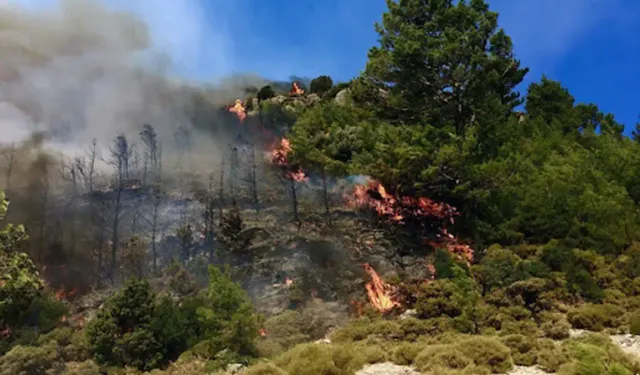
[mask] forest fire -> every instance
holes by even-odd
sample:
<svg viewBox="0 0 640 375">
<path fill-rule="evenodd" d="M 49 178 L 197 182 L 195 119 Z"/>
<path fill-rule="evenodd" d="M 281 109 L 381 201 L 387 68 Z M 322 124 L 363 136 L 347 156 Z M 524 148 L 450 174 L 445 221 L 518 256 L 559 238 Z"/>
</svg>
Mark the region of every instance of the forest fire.
<svg viewBox="0 0 640 375">
<path fill-rule="evenodd" d="M 298 82 L 293 82 L 292 85 L 292 89 L 289 94 L 292 96 L 295 96 L 302 95 L 306 92 L 304 90 L 300 88 Z"/>
<path fill-rule="evenodd" d="M 236 104 L 228 108 L 229 112 L 235 112 L 237 116 L 241 123 L 242 122 L 244 121 L 247 115 L 246 114 L 246 110 L 241 100 L 240 99 L 236 99 L 235 103 Z"/>
<path fill-rule="evenodd" d="M 268 335 L 268 331 L 264 328 L 260 328 L 258 332 L 261 337 L 266 337 Z"/>
<path fill-rule="evenodd" d="M 63 286 L 55 292 L 55 297 L 57 301 L 67 300 L 72 297 L 77 293 L 77 289 L 75 288 L 68 290 Z"/>
<path fill-rule="evenodd" d="M 371 180 L 365 185 L 357 185 L 352 196 L 347 197 L 347 204 L 352 207 L 366 207 L 376 212 L 379 216 L 383 216 L 394 222 L 402 224 L 409 218 L 433 218 L 451 223 L 455 222 L 454 218 L 459 215 L 458 211 L 450 205 L 436 202 L 426 197 L 401 197 L 397 198 L 388 192 L 382 184 L 375 180 Z M 473 259 L 473 250 L 470 246 L 459 243 L 458 239 L 442 227 L 437 229 L 436 240 L 426 238 L 422 239 L 423 244 L 436 248 L 446 249 L 453 255 L 469 264 Z"/>
<path fill-rule="evenodd" d="M 446 204 L 439 203 L 425 197 L 414 198 L 412 197 L 402 197 L 398 199 L 391 195 L 382 184 L 374 180 L 370 180 L 367 185 L 360 185 L 356 186 L 352 198 L 348 199 L 349 204 L 353 206 L 368 206 L 382 216 L 387 216 L 394 221 L 401 222 L 408 216 L 431 216 L 440 219 L 448 219 L 451 223 L 455 222 L 453 218 L 459 214 L 454 208 Z"/>
<path fill-rule="evenodd" d="M 290 165 L 287 159 L 287 155 L 292 151 L 291 147 L 290 142 L 287 138 L 282 138 L 278 146 L 272 152 L 272 163 L 277 166 L 283 168 L 285 176 L 291 180 L 298 182 L 304 182 L 307 178 L 304 172 L 298 167 L 294 167 Z"/>
<path fill-rule="evenodd" d="M 367 262 L 363 266 L 368 275 L 371 277 L 371 281 L 366 284 L 367 294 L 372 305 L 379 311 L 383 313 L 387 313 L 397 307 L 401 306 L 400 302 L 396 300 L 396 296 L 397 290 L 390 285 L 384 282 L 373 268 Z"/>
</svg>

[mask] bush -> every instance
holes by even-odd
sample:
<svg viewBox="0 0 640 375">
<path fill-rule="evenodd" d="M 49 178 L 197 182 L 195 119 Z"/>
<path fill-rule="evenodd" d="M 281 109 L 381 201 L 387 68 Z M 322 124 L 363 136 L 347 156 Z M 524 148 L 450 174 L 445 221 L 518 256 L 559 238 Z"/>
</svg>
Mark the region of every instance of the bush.
<svg viewBox="0 0 640 375">
<path fill-rule="evenodd" d="M 537 354 L 537 363 L 539 367 L 543 370 L 547 372 L 554 373 L 563 365 L 569 361 L 569 358 L 566 352 L 562 350 L 562 348 L 551 340 L 547 341 L 540 341 L 545 344 L 539 344 L 540 348 Z"/>
<path fill-rule="evenodd" d="M 270 85 L 266 85 L 260 89 L 256 95 L 257 98 L 261 101 L 266 100 L 272 98 L 276 96 L 276 94 L 272 87 Z"/>
<path fill-rule="evenodd" d="M 629 319 L 629 332 L 633 335 L 640 335 L 640 311 L 635 310 L 630 316 Z"/>
<path fill-rule="evenodd" d="M 462 312 L 461 308 L 454 302 L 454 294 L 456 290 L 455 284 L 449 280 L 436 280 L 421 287 L 420 293 L 415 306 L 420 318 L 424 319 L 435 318 L 442 316 L 454 317 L 459 316 Z"/>
<path fill-rule="evenodd" d="M 414 362 L 418 354 L 423 350 L 424 346 L 422 343 L 412 343 L 404 342 L 395 347 L 391 355 L 391 360 L 395 363 L 399 365 L 412 365 Z"/>
<path fill-rule="evenodd" d="M 106 301 L 105 305 L 87 327 L 87 335 L 92 354 L 99 363 L 117 366 L 129 366 L 144 370 L 157 368 L 174 359 L 187 347 L 188 336 L 190 332 L 183 312 L 168 299 L 157 302 L 148 282 L 144 280 L 131 279 L 125 285 L 123 289 Z"/>
<path fill-rule="evenodd" d="M 510 355 L 510 350 L 496 338 L 485 337 L 481 336 L 473 336 L 459 339 L 451 339 L 452 343 L 446 343 L 428 346 L 416 356 L 414 364 L 420 371 L 425 372 L 430 371 L 434 373 L 437 369 L 453 370 L 474 369 L 472 373 L 506 372 L 511 369 L 513 365 Z"/>
<path fill-rule="evenodd" d="M 519 334 L 512 334 L 502 338 L 502 343 L 506 345 L 511 350 L 511 354 L 514 364 L 524 366 L 533 366 L 537 360 L 537 347 L 535 339 Z"/>
<path fill-rule="evenodd" d="M 64 371 L 65 367 L 63 360 L 58 351 L 55 343 L 51 342 L 43 347 L 24 346 L 18 345 L 14 347 L 8 352 L 4 356 L 0 357 L 0 375 L 56 375 L 60 374 Z"/>
<path fill-rule="evenodd" d="M 301 344 L 283 354 L 274 360 L 275 364 L 289 373 L 298 375 L 335 374 L 337 375 L 343 373 L 334 359 L 334 354 L 339 353 L 332 346 L 315 344 Z M 351 359 L 351 351 L 343 350 L 343 354 L 347 355 L 348 358 L 339 362 L 341 366 L 347 366 Z"/>
<path fill-rule="evenodd" d="M 581 329 L 585 329 L 591 331 L 600 331 L 606 328 L 618 328 L 621 324 L 621 320 L 624 314 L 624 310 L 618 306 L 610 304 L 585 304 L 568 312 L 568 320 L 574 328 Z"/>
<path fill-rule="evenodd" d="M 223 271 L 212 265 L 209 269 L 209 284 L 204 303 L 197 311 L 198 317 L 202 327 L 204 336 L 208 338 L 210 353 L 214 354 L 221 350 L 226 349 L 241 355 L 255 355 L 255 343 L 258 336 L 258 317 L 255 313 L 250 300 L 245 291 L 236 283 L 231 280 L 228 267 Z"/>
<path fill-rule="evenodd" d="M 333 81 L 330 76 L 323 75 L 313 79 L 310 83 L 310 92 L 315 94 L 322 95 L 330 90 L 333 86 Z"/>
<path fill-rule="evenodd" d="M 73 362 L 67 364 L 67 370 L 63 375 L 101 375 L 102 373 L 98 365 L 92 361 L 88 360 L 83 362 Z"/>
<path fill-rule="evenodd" d="M 489 248 L 480 263 L 480 267 L 478 268 L 477 277 L 481 282 L 487 291 L 497 288 L 504 287 L 514 282 L 519 280 L 524 276 L 519 272 L 518 267 L 521 259 L 509 249 L 500 248 L 502 247 L 495 245 Z"/>
<path fill-rule="evenodd" d="M 287 372 L 278 367 L 271 363 L 265 362 L 266 363 L 261 363 L 251 367 L 247 369 L 243 372 L 243 375 L 289 375 Z"/>
</svg>

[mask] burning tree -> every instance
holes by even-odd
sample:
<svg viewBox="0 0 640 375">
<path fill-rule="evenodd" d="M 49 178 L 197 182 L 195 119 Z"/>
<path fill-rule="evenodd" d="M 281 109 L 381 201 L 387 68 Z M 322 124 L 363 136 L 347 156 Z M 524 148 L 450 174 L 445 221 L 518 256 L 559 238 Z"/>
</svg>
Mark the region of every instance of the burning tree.
<svg viewBox="0 0 640 375">
<path fill-rule="evenodd" d="M 236 99 L 235 103 L 234 105 L 229 107 L 228 111 L 236 114 L 238 118 L 241 123 L 244 122 L 245 119 L 247 115 L 246 113 L 246 109 L 243 103 L 240 99 Z"/>
<path fill-rule="evenodd" d="M 292 207 L 294 220 L 300 228 L 301 222 L 298 208 L 297 187 L 299 183 L 307 180 L 307 177 L 300 167 L 296 165 L 291 165 L 287 159 L 287 155 L 291 152 L 291 148 L 289 140 L 283 137 L 277 148 L 272 153 L 272 162 L 279 170 L 279 174 L 287 186 L 292 199 Z"/>
<path fill-rule="evenodd" d="M 473 250 L 470 246 L 460 243 L 456 237 L 446 230 L 446 223 L 453 224 L 459 213 L 455 208 L 447 204 L 436 202 L 426 197 L 412 197 L 404 196 L 398 197 L 388 192 L 382 184 L 374 180 L 369 180 L 367 184 L 355 186 L 352 196 L 346 196 L 348 205 L 359 208 L 365 207 L 390 221 L 403 225 L 409 222 L 420 227 L 423 232 L 421 242 L 432 247 L 446 249 L 461 260 L 467 263 L 471 263 L 473 259 Z"/>
<path fill-rule="evenodd" d="M 379 311 L 383 313 L 387 313 L 402 305 L 399 301 L 398 290 L 397 288 L 386 283 L 382 279 L 373 268 L 367 262 L 363 265 L 365 272 L 370 276 L 371 281 L 366 284 L 367 295 L 372 305 Z"/>
</svg>

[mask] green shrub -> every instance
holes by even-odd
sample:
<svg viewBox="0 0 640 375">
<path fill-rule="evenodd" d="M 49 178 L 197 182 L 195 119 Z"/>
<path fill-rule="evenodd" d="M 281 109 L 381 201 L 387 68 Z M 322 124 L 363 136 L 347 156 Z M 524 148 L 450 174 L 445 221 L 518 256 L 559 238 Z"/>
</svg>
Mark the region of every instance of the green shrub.
<svg viewBox="0 0 640 375">
<path fill-rule="evenodd" d="M 57 346 L 53 341 L 41 347 L 17 345 L 0 358 L 0 375 L 56 375 L 61 374 L 65 367 L 63 360 L 58 351 Z"/>
<path fill-rule="evenodd" d="M 414 364 L 421 372 L 433 371 L 435 368 L 453 369 L 461 370 L 473 364 L 473 360 L 467 357 L 454 345 L 449 344 L 447 345 L 433 345 L 425 348 L 416 356 Z"/>
<path fill-rule="evenodd" d="M 606 328 L 618 328 L 621 324 L 621 320 L 624 315 L 624 310 L 618 306 L 610 304 L 585 304 L 568 312 L 568 320 L 574 328 L 580 329 L 584 329 L 592 331 L 600 331 Z"/>
<path fill-rule="evenodd" d="M 204 305 L 197 310 L 199 321 L 202 325 L 202 332 L 208 339 L 212 354 L 224 349 L 228 349 L 241 355 L 255 355 L 255 343 L 258 337 L 258 317 L 255 313 L 251 302 L 247 294 L 237 283 L 233 282 L 230 276 L 228 267 L 223 271 L 214 266 L 209 266 L 209 284 Z"/>
<path fill-rule="evenodd" d="M 472 359 L 477 366 L 484 366 L 495 372 L 506 372 L 512 368 L 512 361 L 510 357 L 510 350 L 496 338 L 479 336 L 473 336 L 456 343 L 457 348 L 466 356 Z"/>
<path fill-rule="evenodd" d="M 413 343 L 404 342 L 396 346 L 392 352 L 391 356 L 391 360 L 395 363 L 399 365 L 412 365 L 418 354 L 424 349 L 424 345 L 421 343 Z"/>
<path fill-rule="evenodd" d="M 571 325 L 566 320 L 562 319 L 561 320 L 544 322 L 540 327 L 545 337 L 556 340 L 560 340 L 568 338 L 570 335 L 570 331 Z"/>
<path fill-rule="evenodd" d="M 243 371 L 242 375 L 289 375 L 287 372 L 278 367 L 271 363 L 265 362 L 252 366 Z"/>
<path fill-rule="evenodd" d="M 511 351 L 511 356 L 515 365 L 532 366 L 537 362 L 537 341 L 533 338 L 518 334 L 514 334 L 503 337 L 501 340 Z"/>
<path fill-rule="evenodd" d="M 505 249 L 497 245 L 488 248 L 486 254 L 482 259 L 474 274 L 487 291 L 497 288 L 505 287 L 516 281 L 521 280 L 524 276 L 519 270 L 519 264 L 521 260 L 518 256 L 509 249 Z"/>
<path fill-rule="evenodd" d="M 540 348 L 537 353 L 537 363 L 539 367 L 543 370 L 547 372 L 554 373 L 563 365 L 569 361 L 569 358 L 566 352 L 562 350 L 560 346 L 551 341 L 551 342 L 546 345 L 540 345 L 539 343 Z"/>
<path fill-rule="evenodd" d="M 323 75 L 318 77 L 311 80 L 310 85 L 310 92 L 315 93 L 322 96 L 322 95 L 330 90 L 333 86 L 333 81 L 330 76 Z"/>
<path fill-rule="evenodd" d="M 116 366 L 129 366 L 144 370 L 148 370 L 162 366 L 170 360 L 176 359 L 187 347 L 188 336 L 191 332 L 183 310 L 174 305 L 168 298 L 157 302 L 148 282 L 144 280 L 130 279 L 118 293 L 106 301 L 105 305 L 87 327 L 87 335 L 92 354 L 99 363 Z"/>
<path fill-rule="evenodd" d="M 303 375 L 330 374 L 340 374 L 340 370 L 336 365 L 333 358 L 333 351 L 331 347 L 327 345 L 309 344 L 302 344 L 297 346 L 275 359 L 274 362 L 277 366 L 292 374 Z"/>
<path fill-rule="evenodd" d="M 634 335 L 640 335 L 640 311 L 636 310 L 630 315 L 629 320 L 629 332 Z"/>
<path fill-rule="evenodd" d="M 67 370 L 63 375 L 102 375 L 102 372 L 99 366 L 92 361 L 88 360 L 83 362 L 75 362 L 67 363 Z"/>
</svg>

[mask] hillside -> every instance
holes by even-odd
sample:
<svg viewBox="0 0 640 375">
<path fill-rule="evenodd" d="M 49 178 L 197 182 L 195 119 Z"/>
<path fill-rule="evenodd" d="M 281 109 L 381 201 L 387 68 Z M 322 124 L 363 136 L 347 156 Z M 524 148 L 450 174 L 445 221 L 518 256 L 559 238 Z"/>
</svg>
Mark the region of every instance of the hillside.
<svg viewBox="0 0 640 375">
<path fill-rule="evenodd" d="M 350 82 L 336 83 L 328 76 L 283 83 L 248 77 L 222 87 L 167 86 L 161 77 L 152 76 L 148 102 L 135 102 L 145 109 L 111 116 L 133 122 L 100 128 L 90 122 L 61 138 L 58 124 L 21 142 L 0 145 L 0 220 L 9 224 L 0 230 L 0 375 L 89 375 L 178 374 L 309 375 L 634 374 L 640 371 L 640 127 L 627 138 L 623 125 L 591 103 L 577 103 L 562 83 L 545 78 L 531 84 L 523 95 L 515 90 L 528 72 L 514 54 L 512 41 L 483 0 L 463 1 L 391 2 L 378 29 L 381 44 L 371 48 L 365 70 Z M 84 143 L 88 131 L 97 130 L 111 138 Z M 37 108 L 37 98 L 29 98 L 29 109 Z"/>
</svg>

